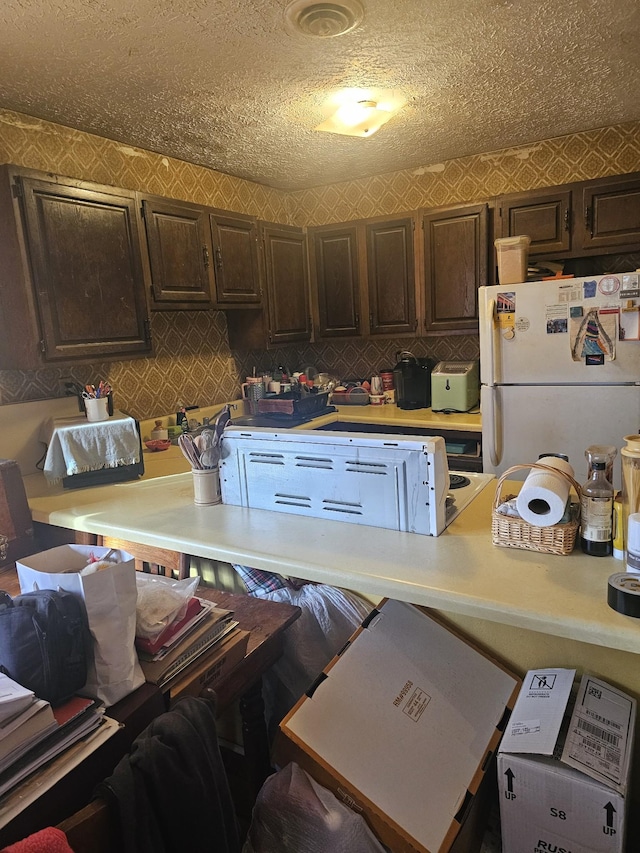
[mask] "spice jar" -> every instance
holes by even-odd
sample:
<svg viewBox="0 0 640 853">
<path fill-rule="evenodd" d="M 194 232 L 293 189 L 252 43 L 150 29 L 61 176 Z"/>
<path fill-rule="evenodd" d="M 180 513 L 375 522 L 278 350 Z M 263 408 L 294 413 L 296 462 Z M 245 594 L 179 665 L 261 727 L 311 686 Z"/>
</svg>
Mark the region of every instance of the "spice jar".
<svg viewBox="0 0 640 853">
<path fill-rule="evenodd" d="M 168 439 L 168 430 L 162 426 L 162 420 L 156 420 L 155 423 L 154 429 L 152 429 L 150 435 L 152 440 L 164 440 Z"/>
</svg>

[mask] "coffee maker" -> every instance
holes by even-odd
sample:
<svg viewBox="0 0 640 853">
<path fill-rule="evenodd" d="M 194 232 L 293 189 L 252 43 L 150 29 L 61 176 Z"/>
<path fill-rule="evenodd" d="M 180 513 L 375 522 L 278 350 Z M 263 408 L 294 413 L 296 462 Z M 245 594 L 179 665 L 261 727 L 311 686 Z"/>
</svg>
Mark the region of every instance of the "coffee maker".
<svg viewBox="0 0 640 853">
<path fill-rule="evenodd" d="M 431 404 L 431 373 L 437 362 L 428 357 L 422 358 L 417 358 L 409 351 L 399 351 L 396 355 L 398 361 L 393 370 L 394 384 L 396 391 L 396 405 L 402 409 L 414 409 L 429 408 Z"/>
</svg>

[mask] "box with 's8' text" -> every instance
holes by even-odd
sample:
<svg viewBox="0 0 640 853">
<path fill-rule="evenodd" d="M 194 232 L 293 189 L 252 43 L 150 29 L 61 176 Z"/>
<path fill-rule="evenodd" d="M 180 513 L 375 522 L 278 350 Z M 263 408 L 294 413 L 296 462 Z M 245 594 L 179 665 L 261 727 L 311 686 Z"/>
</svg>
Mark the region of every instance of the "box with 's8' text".
<svg viewBox="0 0 640 853">
<path fill-rule="evenodd" d="M 527 853 L 625 853 L 626 797 L 630 775 L 636 711 L 636 700 L 592 675 L 583 675 L 573 704 L 571 699 L 574 670 L 545 669 L 528 672 L 498 753 L 498 771 L 503 849 Z"/>
</svg>

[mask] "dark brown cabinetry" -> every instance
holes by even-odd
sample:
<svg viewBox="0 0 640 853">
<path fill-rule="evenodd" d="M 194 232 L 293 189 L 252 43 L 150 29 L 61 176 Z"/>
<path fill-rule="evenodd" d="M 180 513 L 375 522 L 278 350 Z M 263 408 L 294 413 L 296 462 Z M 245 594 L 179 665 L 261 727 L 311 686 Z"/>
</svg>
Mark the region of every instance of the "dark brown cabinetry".
<svg viewBox="0 0 640 853">
<path fill-rule="evenodd" d="M 527 234 L 531 239 L 529 256 L 551 253 L 555 254 L 567 252 L 571 249 L 572 205 L 572 191 L 558 188 L 556 190 L 533 191 L 510 195 L 502 198 L 499 203 L 499 215 L 501 223 L 501 237 L 508 237 Z"/>
<path fill-rule="evenodd" d="M 0 169 L 0 239 L 3 328 L 1 350 L 2 368 L 33 369 L 55 363 L 129 357 L 149 354 L 152 350 L 145 298 L 145 286 L 135 194 L 127 191 L 5 166 Z"/>
<path fill-rule="evenodd" d="M 230 346 L 234 348 L 257 349 L 290 343 L 307 342 L 311 340 L 312 330 L 309 302 L 309 279 L 306 236 L 302 228 L 263 222 L 259 224 L 260 243 L 264 256 L 264 270 L 266 290 L 264 311 L 242 310 L 227 313 L 227 322 Z"/>
<path fill-rule="evenodd" d="M 313 281 L 318 313 L 318 338 L 328 338 L 338 336 L 348 336 L 355 337 L 361 334 L 361 280 L 358 253 L 358 226 L 345 226 L 309 229 L 309 238 Z"/>
<path fill-rule="evenodd" d="M 151 309 L 156 310 L 186 310 L 234 307 L 238 305 L 259 305 L 261 301 L 261 271 L 259 261 L 257 220 L 251 217 L 159 197 L 142 196 L 141 210 L 145 223 L 151 282 Z"/>
<path fill-rule="evenodd" d="M 264 250 L 270 344 L 309 341 L 311 337 L 311 321 L 309 305 L 309 283 L 306 238 L 304 231 L 300 228 L 269 223 L 261 223 L 260 228 L 262 243 Z"/>
<path fill-rule="evenodd" d="M 400 218 L 379 218 L 308 229 L 313 269 L 312 281 L 317 307 L 317 338 L 352 337 L 372 335 L 414 335 L 417 327 L 414 233 L 414 220 L 412 216 Z"/>
<path fill-rule="evenodd" d="M 634 173 L 629 175 L 598 179 L 502 196 L 497 201 L 496 238 L 524 234 L 531 237 L 530 256 L 561 260 L 601 255 L 637 252 L 640 246 L 640 173 Z"/>
<path fill-rule="evenodd" d="M 209 215 L 214 260 L 215 282 L 215 302 L 218 307 L 230 307 L 238 305 L 260 304 L 262 297 L 262 279 L 258 243 L 258 224 L 256 218 L 214 209 Z"/>
<path fill-rule="evenodd" d="M 369 304 L 369 335 L 388 334 L 403 335 L 415 333 L 417 325 L 415 291 L 414 221 L 412 216 L 400 219 L 370 222 L 365 225 L 367 256 L 367 273 Z"/>
<path fill-rule="evenodd" d="M 477 328 L 477 291 L 479 286 L 487 284 L 488 232 L 488 204 L 465 205 L 422 211 L 421 217 L 424 245 L 424 272 L 425 328 L 427 332 L 460 330 Z"/>
<path fill-rule="evenodd" d="M 609 252 L 613 249 L 617 251 L 636 251 L 640 242 L 640 175 L 615 178 L 608 178 L 589 182 L 582 186 L 582 208 L 576 235 L 581 249 Z"/>
<path fill-rule="evenodd" d="M 151 281 L 151 307 L 155 310 L 167 310 L 208 308 L 212 306 L 210 269 L 212 250 L 208 231 L 209 227 L 208 214 L 201 207 L 157 197 L 143 197 L 141 209 L 145 224 Z"/>
</svg>

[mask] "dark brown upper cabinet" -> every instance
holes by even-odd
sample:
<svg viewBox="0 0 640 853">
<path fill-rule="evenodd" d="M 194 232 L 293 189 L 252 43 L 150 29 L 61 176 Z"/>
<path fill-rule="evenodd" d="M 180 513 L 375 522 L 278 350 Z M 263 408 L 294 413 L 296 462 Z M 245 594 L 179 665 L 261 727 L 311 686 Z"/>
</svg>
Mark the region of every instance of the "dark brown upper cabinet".
<svg viewBox="0 0 640 853">
<path fill-rule="evenodd" d="M 151 282 L 151 306 L 152 310 L 207 309 L 212 307 L 212 254 L 208 214 L 202 207 L 164 198 L 147 196 L 142 198 L 141 208 L 146 232 Z"/>
<path fill-rule="evenodd" d="M 406 335 L 415 334 L 417 326 L 414 236 L 414 221 L 411 217 L 370 221 L 365 224 L 367 277 L 369 306 L 369 335 L 385 334 Z"/>
<path fill-rule="evenodd" d="M 622 176 L 614 178 L 605 178 L 588 182 L 582 186 L 582 209 L 578 218 L 577 238 L 578 248 L 586 250 L 623 251 L 637 251 L 640 240 L 640 175 L 636 174 L 632 176 Z"/>
<path fill-rule="evenodd" d="M 262 297 L 262 278 L 258 244 L 258 225 L 254 217 L 155 196 L 143 196 L 141 209 L 145 224 L 151 280 L 151 306 L 153 310 L 225 309 L 240 306 L 260 306 Z"/>
<path fill-rule="evenodd" d="M 309 281 L 306 236 L 302 228 L 271 223 L 260 223 L 261 238 L 264 251 L 269 329 L 268 340 L 272 344 L 310 341 L 312 332 L 309 302 Z"/>
<path fill-rule="evenodd" d="M 308 229 L 311 260 L 313 289 L 317 304 L 317 333 L 319 338 L 327 338 L 343 336 L 356 337 L 361 334 L 361 279 L 358 252 L 358 225 L 341 225 Z"/>
<path fill-rule="evenodd" d="M 557 254 L 567 252 L 571 249 L 572 203 L 572 191 L 560 187 L 555 190 L 531 191 L 506 196 L 498 200 L 499 217 L 497 221 L 502 224 L 496 236 L 508 237 L 528 234 L 531 240 L 529 255 L 534 256 L 542 254 Z"/>
<path fill-rule="evenodd" d="M 425 331 L 430 332 L 476 329 L 478 324 L 478 287 L 487 284 L 488 254 L 488 204 L 461 205 L 420 212 L 423 235 L 424 268 Z"/>
<path fill-rule="evenodd" d="M 259 222 L 260 245 L 264 258 L 265 291 L 263 301 L 263 310 L 248 309 L 227 311 L 227 324 L 230 346 L 234 349 L 262 349 L 290 343 L 309 342 L 312 336 L 312 325 L 310 313 L 309 279 L 306 234 L 302 228 L 265 222 Z"/>
<path fill-rule="evenodd" d="M 209 214 L 214 259 L 215 281 L 215 302 L 218 307 L 231 307 L 235 305 L 260 305 L 262 298 L 262 276 L 258 244 L 259 238 L 257 220 L 253 217 L 216 210 Z"/>
<path fill-rule="evenodd" d="M 147 311 L 136 196 L 133 192 L 4 165 L 0 170 L 0 268 L 3 327 L 0 355 L 2 368 L 32 369 L 58 363 L 131 357 L 150 354 L 152 350 Z"/>
</svg>

